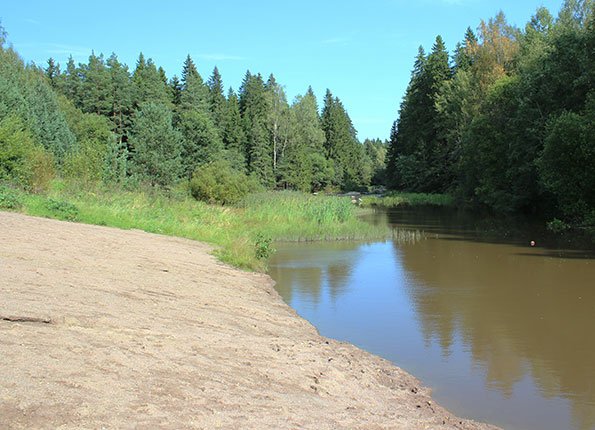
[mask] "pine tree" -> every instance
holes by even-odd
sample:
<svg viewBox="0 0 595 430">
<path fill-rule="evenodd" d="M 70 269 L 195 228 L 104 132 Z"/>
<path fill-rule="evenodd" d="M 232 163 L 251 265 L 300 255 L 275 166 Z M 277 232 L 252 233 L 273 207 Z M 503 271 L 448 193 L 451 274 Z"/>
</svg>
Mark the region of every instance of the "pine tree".
<svg viewBox="0 0 595 430">
<path fill-rule="evenodd" d="M 102 54 L 97 57 L 93 52 L 89 58 L 88 64 L 82 65 L 80 73 L 82 78 L 81 94 L 80 98 L 81 108 L 84 112 L 90 113 L 94 113 L 105 116 L 109 115 L 111 109 L 110 84 L 111 78 L 105 64 L 104 59 Z"/>
</svg>

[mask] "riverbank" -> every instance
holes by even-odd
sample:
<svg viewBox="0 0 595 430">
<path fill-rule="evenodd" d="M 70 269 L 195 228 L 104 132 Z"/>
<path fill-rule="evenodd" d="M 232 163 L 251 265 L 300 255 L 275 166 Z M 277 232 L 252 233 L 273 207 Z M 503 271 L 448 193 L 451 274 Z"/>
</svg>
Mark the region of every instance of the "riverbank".
<svg viewBox="0 0 595 430">
<path fill-rule="evenodd" d="M 0 309 L 0 353 L 3 357 L 0 387 L 0 413 L 7 428 L 270 428 L 363 429 L 408 428 L 485 429 L 493 427 L 456 418 L 432 401 L 427 390 L 416 379 L 390 363 L 347 344 L 323 338 L 278 297 L 268 276 L 238 271 L 215 260 L 208 245 L 184 239 L 31 217 L 0 211 L 0 289 L 3 299 Z"/>
<path fill-rule="evenodd" d="M 266 260 L 274 248 L 273 241 L 357 240 L 386 238 L 392 233 L 386 227 L 369 225 L 357 216 L 362 209 L 354 207 L 348 199 L 328 196 L 316 196 L 295 192 L 266 192 L 249 195 L 235 206 L 210 205 L 196 200 L 184 189 L 169 191 L 154 189 L 137 189 L 130 191 L 118 187 L 108 188 L 99 184 L 83 184 L 55 181 L 47 193 L 35 194 L 0 186 L 0 209 L 17 211 L 30 215 L 128 229 L 138 229 L 149 232 L 202 241 L 215 246 L 214 253 L 222 261 L 242 269 L 258 271 L 266 271 Z"/>
</svg>

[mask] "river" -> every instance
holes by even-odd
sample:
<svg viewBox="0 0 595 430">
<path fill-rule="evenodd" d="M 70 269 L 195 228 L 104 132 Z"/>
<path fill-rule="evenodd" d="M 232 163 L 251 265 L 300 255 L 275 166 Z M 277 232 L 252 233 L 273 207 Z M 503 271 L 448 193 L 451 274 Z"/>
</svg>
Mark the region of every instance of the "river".
<svg viewBox="0 0 595 430">
<path fill-rule="evenodd" d="M 544 429 L 595 429 L 595 254 L 591 243 L 577 238 L 556 239 L 548 235 L 539 225 L 474 217 L 451 210 L 418 208 L 376 213 L 368 218 L 370 222 L 387 223 L 396 229 L 398 239 L 379 242 L 323 242 L 292 244 L 276 244 L 277 251 L 269 263 L 270 272 L 283 299 L 325 336 L 349 342 L 389 360 L 416 376 L 433 389 L 433 398 L 455 414 L 515 430 Z"/>
</svg>

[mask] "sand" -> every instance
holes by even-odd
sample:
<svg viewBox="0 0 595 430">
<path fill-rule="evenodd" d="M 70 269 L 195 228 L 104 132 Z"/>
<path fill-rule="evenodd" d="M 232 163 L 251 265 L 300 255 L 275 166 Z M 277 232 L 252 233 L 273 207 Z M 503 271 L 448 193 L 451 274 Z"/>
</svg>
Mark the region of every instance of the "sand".
<svg viewBox="0 0 595 430">
<path fill-rule="evenodd" d="M 457 418 L 438 405 L 418 380 L 389 362 L 348 344 L 321 337 L 313 326 L 296 315 L 275 292 L 272 281 L 267 275 L 243 272 L 218 262 L 210 253 L 212 248 L 199 242 L 145 233 L 56 221 L 0 211 L 0 429 L 131 429 L 486 429 L 494 427 Z"/>
</svg>

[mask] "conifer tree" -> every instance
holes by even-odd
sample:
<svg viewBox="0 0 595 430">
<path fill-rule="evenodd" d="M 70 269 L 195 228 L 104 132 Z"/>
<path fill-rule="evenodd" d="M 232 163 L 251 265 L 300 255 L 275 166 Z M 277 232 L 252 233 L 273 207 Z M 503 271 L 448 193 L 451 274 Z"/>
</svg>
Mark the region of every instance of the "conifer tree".
<svg viewBox="0 0 595 430">
<path fill-rule="evenodd" d="M 182 161 L 181 157 L 182 147 L 182 135 L 172 127 L 172 115 L 170 110 L 160 103 L 149 102 L 142 105 L 140 109 L 135 114 L 131 130 L 130 141 L 133 150 L 130 171 L 140 179 L 154 186 L 168 186 L 173 184 L 179 177 L 182 172 Z"/>
<path fill-rule="evenodd" d="M 184 63 L 181 78 L 182 85 L 181 104 L 182 108 L 187 110 L 192 109 L 202 110 L 204 112 L 208 112 L 208 89 L 204 83 L 190 55 L 188 55 Z"/>
<path fill-rule="evenodd" d="M 152 59 L 145 60 L 143 53 L 141 52 L 135 69 L 133 73 L 132 79 L 134 86 L 134 107 L 138 109 L 141 104 L 148 102 L 162 104 L 168 107 L 171 103 L 171 98 L 167 86 Z"/>
<path fill-rule="evenodd" d="M 54 59 L 50 57 L 47 62 L 48 64 L 45 70 L 45 74 L 53 88 L 57 88 L 60 78 L 61 73 L 60 70 L 60 65 L 56 63 Z"/>
<path fill-rule="evenodd" d="M 243 171 L 247 168 L 247 155 L 246 136 L 244 131 L 242 118 L 240 112 L 239 99 L 231 87 L 228 93 L 225 115 L 223 119 L 223 123 L 221 132 L 224 145 L 227 152 L 227 156 L 235 169 Z"/>
<path fill-rule="evenodd" d="M 207 85 L 209 91 L 208 94 L 209 110 L 214 123 L 218 130 L 222 130 L 226 108 L 226 101 L 224 93 L 222 79 L 217 67 L 215 67 Z"/>
<path fill-rule="evenodd" d="M 327 89 L 322 115 L 322 128 L 325 134 L 325 148 L 327 158 L 332 161 L 335 173 L 334 184 L 344 189 L 360 188 L 369 184 L 371 172 L 367 171 L 363 163 L 364 155 L 362 146 L 357 140 L 355 129 L 341 101 Z"/>
<path fill-rule="evenodd" d="M 113 125 L 113 130 L 121 142 L 125 140 L 131 123 L 131 119 L 133 104 L 133 88 L 130 74 L 126 65 L 120 63 L 114 52 L 107 60 L 107 65 L 110 78 L 109 91 L 110 110 L 109 117 Z"/>
<path fill-rule="evenodd" d="M 82 65 L 80 73 L 82 81 L 80 98 L 81 108 L 84 112 L 108 116 L 111 110 L 110 83 L 111 80 L 109 72 L 106 67 L 103 55 L 98 56 L 93 52 L 89 58 L 88 64 Z"/>
<path fill-rule="evenodd" d="M 171 97 L 173 103 L 176 108 L 180 106 L 181 104 L 182 84 L 177 76 L 178 75 L 174 75 L 172 79 L 170 81 L 169 86 Z"/>
<path fill-rule="evenodd" d="M 269 134 L 267 126 L 269 111 L 269 101 L 267 96 L 264 82 L 260 74 L 254 75 L 247 71 L 240 90 L 240 110 L 242 117 L 246 139 L 249 172 L 255 176 L 264 187 L 272 187 L 275 183 L 275 179 L 273 169 L 273 158 L 272 149 L 269 144 Z"/>
<path fill-rule="evenodd" d="M 179 121 L 178 128 L 183 136 L 182 147 L 182 159 L 183 173 L 189 180 L 197 167 L 217 160 L 223 158 L 223 144 L 219 135 L 209 115 L 205 112 L 194 109 L 182 112 Z"/>
<path fill-rule="evenodd" d="M 72 56 L 69 56 L 67 64 L 66 70 L 61 81 L 61 92 L 69 99 L 78 107 L 81 107 L 80 99 L 81 83 L 79 72 Z"/>
</svg>

